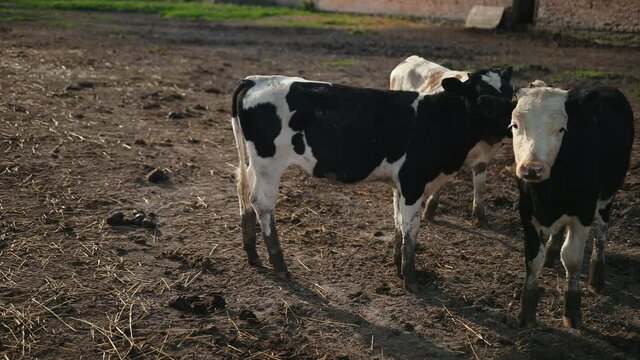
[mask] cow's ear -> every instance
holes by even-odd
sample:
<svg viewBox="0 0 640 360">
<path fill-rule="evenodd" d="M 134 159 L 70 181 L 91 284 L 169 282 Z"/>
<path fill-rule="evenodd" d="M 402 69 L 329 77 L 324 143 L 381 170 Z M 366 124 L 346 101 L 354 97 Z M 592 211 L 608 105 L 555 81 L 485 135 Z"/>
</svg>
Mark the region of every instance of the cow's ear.
<svg viewBox="0 0 640 360">
<path fill-rule="evenodd" d="M 501 79 L 508 82 L 511 80 L 513 69 L 511 66 L 507 66 L 509 67 L 504 68 L 500 71 L 500 75 Z"/>
<path fill-rule="evenodd" d="M 441 83 L 441 85 L 445 91 L 449 92 L 456 95 L 462 95 L 462 96 L 466 95 L 465 86 L 463 82 L 462 82 L 458 79 L 454 77 L 450 78 L 444 78 Z"/>
</svg>

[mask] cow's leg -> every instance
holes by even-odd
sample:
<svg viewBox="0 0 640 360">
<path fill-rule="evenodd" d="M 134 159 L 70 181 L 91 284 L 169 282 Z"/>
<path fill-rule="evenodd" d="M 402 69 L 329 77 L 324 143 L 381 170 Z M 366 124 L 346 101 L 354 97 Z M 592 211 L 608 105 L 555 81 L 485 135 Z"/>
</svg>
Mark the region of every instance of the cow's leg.
<svg viewBox="0 0 640 360">
<path fill-rule="evenodd" d="M 394 219 L 395 228 L 394 237 L 394 263 L 396 267 L 397 273 L 398 276 L 402 277 L 402 229 L 399 204 L 400 200 L 400 195 L 398 190 L 394 189 L 393 192 Z"/>
<path fill-rule="evenodd" d="M 424 210 L 422 214 L 422 219 L 425 219 L 430 222 L 434 221 L 435 217 L 436 211 L 439 205 L 440 195 L 440 190 L 437 190 L 427 198 L 426 204 Z"/>
<path fill-rule="evenodd" d="M 419 216 L 422 202 L 422 196 L 412 204 L 406 204 L 406 200 L 404 196 L 399 196 L 399 206 L 400 222 L 402 234 L 402 257 L 401 270 L 404 280 L 405 288 L 411 292 L 419 292 L 419 288 L 416 277 L 415 268 L 415 251 L 417 242 L 417 238 L 420 222 Z"/>
<path fill-rule="evenodd" d="M 536 312 L 539 299 L 539 293 L 538 278 L 543 266 L 545 253 L 542 241 L 542 234 L 538 233 L 535 227 L 531 224 L 530 220 L 522 220 L 525 236 L 525 256 L 526 280 L 521 293 L 521 306 L 518 318 L 520 327 L 534 327 L 536 324 Z"/>
<path fill-rule="evenodd" d="M 280 179 L 283 170 L 279 170 L 274 166 L 270 166 L 262 169 L 255 169 L 255 182 L 251 197 L 251 203 L 258 216 L 265 243 L 269 256 L 269 260 L 279 278 L 287 278 L 289 275 L 280 244 L 275 223 L 275 207 Z"/>
<path fill-rule="evenodd" d="M 480 163 L 472 168 L 473 176 L 473 185 L 474 187 L 473 200 L 472 217 L 476 220 L 479 225 L 487 225 L 487 220 L 485 211 L 484 198 L 484 194 L 486 186 L 486 163 Z"/>
<path fill-rule="evenodd" d="M 555 263 L 560 257 L 560 250 L 564 241 L 565 237 L 565 231 L 564 227 L 555 233 L 550 236 L 545 247 L 546 252 L 544 266 L 547 267 L 553 267 Z"/>
<path fill-rule="evenodd" d="M 566 275 L 568 283 L 568 288 L 565 294 L 565 308 L 563 316 L 563 323 L 566 328 L 578 328 L 581 324 L 581 300 L 579 284 L 579 278 L 582 265 L 585 243 L 589 235 L 590 227 L 582 225 L 576 217 L 572 222 L 568 224 L 566 240 L 561 250 L 561 259 L 566 271 Z"/>
<path fill-rule="evenodd" d="M 605 261 L 604 250 L 606 243 L 609 224 L 609 218 L 612 199 L 602 202 L 599 201 L 594 220 L 594 239 L 592 253 L 590 261 L 590 268 L 588 286 L 589 290 L 593 292 L 600 292 L 604 286 L 605 266 Z"/>
<path fill-rule="evenodd" d="M 239 199 L 240 209 L 243 246 L 248 258 L 248 262 L 253 265 L 257 265 L 260 264 L 260 260 L 256 250 L 256 226 L 257 220 L 255 211 L 251 204 L 250 195 L 255 179 L 253 168 L 250 166 L 245 169 L 239 168 L 237 175 L 237 190 Z"/>
</svg>

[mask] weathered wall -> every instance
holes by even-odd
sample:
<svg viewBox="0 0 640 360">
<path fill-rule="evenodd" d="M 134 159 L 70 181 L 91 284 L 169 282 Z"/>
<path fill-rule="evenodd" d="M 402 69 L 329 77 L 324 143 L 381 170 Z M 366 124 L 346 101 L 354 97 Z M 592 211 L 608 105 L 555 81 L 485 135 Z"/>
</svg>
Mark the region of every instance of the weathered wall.
<svg viewBox="0 0 640 360">
<path fill-rule="evenodd" d="M 365 0 L 315 0 L 316 7 L 321 10 L 373 14 L 387 14 L 411 16 L 459 21 L 464 21 L 471 8 L 475 5 L 498 5 L 507 6 L 511 5 L 512 0 Z"/>
<path fill-rule="evenodd" d="M 560 30 L 568 28 L 573 29 L 598 30 L 609 30 L 629 32 L 640 32 L 640 0 L 538 0 L 538 6 L 536 22 L 535 24 L 536 28 Z"/>
<path fill-rule="evenodd" d="M 536 0 L 537 9 L 534 24 L 535 28 L 549 30 L 576 29 L 583 30 L 602 30 L 640 33 L 640 0 Z M 474 5 L 492 5 L 511 6 L 521 0 L 314 0 L 316 7 L 321 10 L 343 12 L 370 14 L 384 14 L 403 15 L 436 19 L 443 19 L 461 22 L 465 20 L 468 13 Z M 289 6 L 294 6 L 302 0 L 220 0 L 229 2 L 246 3 L 278 4 Z"/>
</svg>

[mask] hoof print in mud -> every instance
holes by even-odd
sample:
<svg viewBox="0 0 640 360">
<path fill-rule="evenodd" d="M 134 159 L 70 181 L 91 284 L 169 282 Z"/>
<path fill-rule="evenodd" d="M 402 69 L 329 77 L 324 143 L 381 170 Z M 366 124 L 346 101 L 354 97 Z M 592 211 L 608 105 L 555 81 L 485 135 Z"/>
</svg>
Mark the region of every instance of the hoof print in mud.
<svg viewBox="0 0 640 360">
<path fill-rule="evenodd" d="M 180 295 L 170 300 L 168 304 L 170 307 L 180 311 L 203 315 L 212 313 L 223 309 L 227 306 L 225 300 L 220 294 L 209 294 L 205 295 Z"/>
</svg>

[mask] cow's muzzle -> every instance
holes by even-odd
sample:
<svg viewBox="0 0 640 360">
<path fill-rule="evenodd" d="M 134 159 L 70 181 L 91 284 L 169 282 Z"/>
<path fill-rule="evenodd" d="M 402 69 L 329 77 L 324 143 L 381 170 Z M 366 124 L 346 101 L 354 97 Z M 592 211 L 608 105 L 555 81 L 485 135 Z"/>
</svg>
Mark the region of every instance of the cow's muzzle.
<svg viewBox="0 0 640 360">
<path fill-rule="evenodd" d="M 531 162 L 529 163 L 525 163 L 520 166 L 519 173 L 519 177 L 528 182 L 539 182 L 545 179 L 545 172 L 543 164 L 538 162 Z"/>
</svg>

